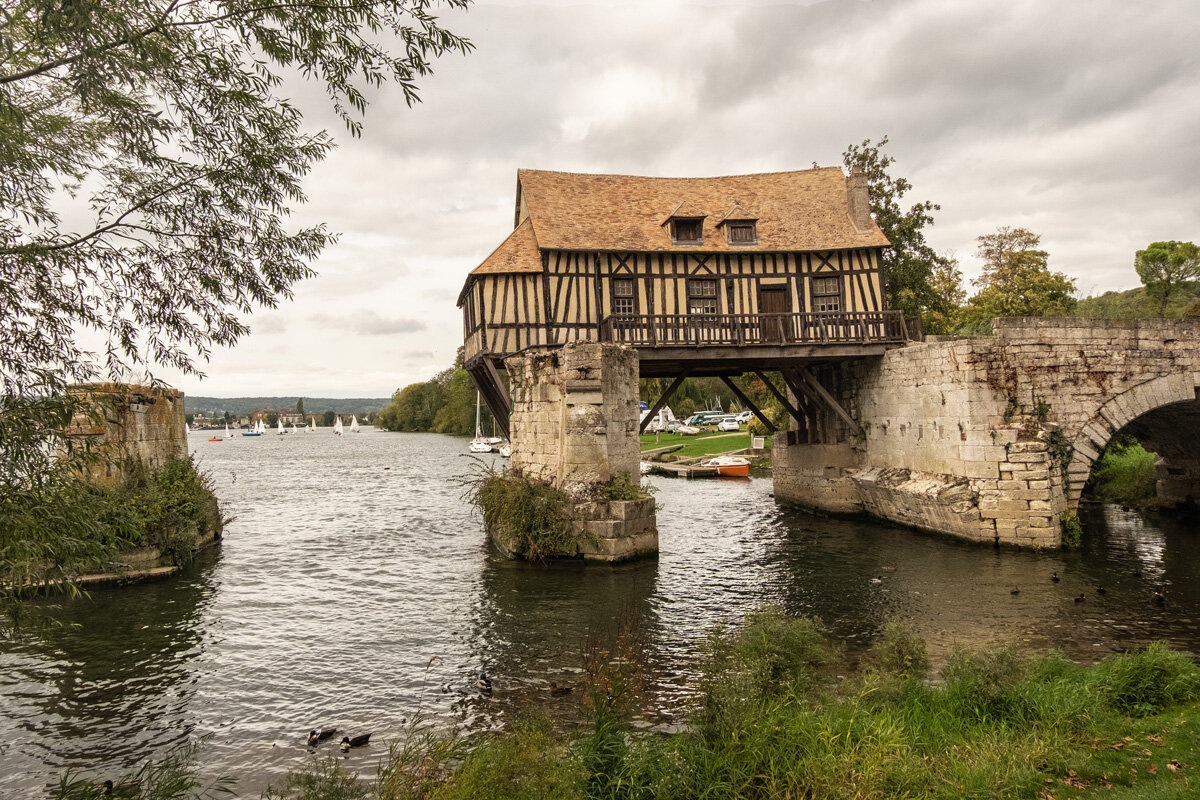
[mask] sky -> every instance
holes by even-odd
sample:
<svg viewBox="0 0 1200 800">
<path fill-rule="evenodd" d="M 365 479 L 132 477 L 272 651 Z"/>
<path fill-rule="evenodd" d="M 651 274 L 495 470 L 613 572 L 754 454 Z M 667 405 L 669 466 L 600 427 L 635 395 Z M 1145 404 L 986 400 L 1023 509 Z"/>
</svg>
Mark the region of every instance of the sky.
<svg viewBox="0 0 1200 800">
<path fill-rule="evenodd" d="M 826 0 L 822 2 L 609 2 L 480 0 L 466 12 L 442 12 L 443 24 L 474 42 L 473 53 L 443 57 L 420 85 L 423 103 L 409 109 L 395 88 L 371 92 L 362 138 L 349 137 L 315 86 L 289 86 L 312 128 L 333 132 L 340 146 L 305 181 L 309 202 L 293 214 L 297 226 L 325 222 L 342 237 L 313 264 L 319 276 L 296 285 L 294 297 L 249 318 L 252 332 L 233 348 L 212 353 L 203 378 L 155 373 L 193 396 L 384 396 L 450 366 L 462 341 L 462 318 L 454 303 L 466 277 L 511 231 L 518 168 L 666 176 L 710 176 L 840 165 L 846 145 L 888 136 L 893 173 L 912 182 L 904 203 L 930 200 L 942 205 L 926 237 L 937 250 L 957 256 L 968 281 L 979 273 L 975 238 L 1004 226 L 1023 226 L 1041 235 L 1052 268 L 1076 279 L 1081 296 L 1137 286 L 1132 254 L 1154 240 L 1200 240 L 1200 52 L 1195 2 L 1130 3 L 1126 0 Z"/>
</svg>

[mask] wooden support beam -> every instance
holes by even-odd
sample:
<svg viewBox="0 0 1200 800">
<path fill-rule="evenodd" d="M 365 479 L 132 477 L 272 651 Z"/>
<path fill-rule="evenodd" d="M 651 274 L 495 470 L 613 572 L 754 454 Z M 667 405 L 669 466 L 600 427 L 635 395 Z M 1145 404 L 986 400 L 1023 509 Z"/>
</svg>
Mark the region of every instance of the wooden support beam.
<svg viewBox="0 0 1200 800">
<path fill-rule="evenodd" d="M 688 373 L 684 372 L 675 378 L 666 391 L 662 394 L 639 424 L 639 435 L 643 433 L 648 424 L 661 410 L 666 404 L 670 398 L 686 378 Z"/>
<path fill-rule="evenodd" d="M 798 424 L 807 424 L 804 415 L 790 404 L 786 396 L 776 388 L 772 382 L 760 371 L 755 371 L 753 374 L 758 377 Z"/>
<path fill-rule="evenodd" d="M 738 399 L 741 403 L 751 410 L 765 426 L 769 433 L 775 433 L 777 429 L 769 418 L 751 402 L 729 377 L 721 375 L 721 379 Z"/>
<path fill-rule="evenodd" d="M 483 363 L 483 367 L 496 389 L 497 395 L 510 414 L 512 407 L 512 401 L 496 368 L 491 359 L 484 358 Z M 507 419 L 507 413 L 504 418 Z"/>
<path fill-rule="evenodd" d="M 819 400 L 813 397 L 811 391 L 794 371 L 789 369 L 781 370 L 781 375 L 785 383 L 795 396 L 806 417 L 805 433 L 809 444 L 818 443 L 822 441 L 820 426 Z"/>
<path fill-rule="evenodd" d="M 806 367 L 800 366 L 796 369 L 800 377 L 805 381 L 827 406 L 835 412 L 848 426 L 852 434 L 857 436 L 860 431 L 859 425 L 826 389 L 820 383 Z"/>
<path fill-rule="evenodd" d="M 511 411 L 511 403 L 495 369 L 488 359 L 484 358 L 482 363 L 467 371 L 469 376 L 479 391 L 495 421 L 497 426 L 506 438 L 511 438 L 509 415 Z"/>
</svg>

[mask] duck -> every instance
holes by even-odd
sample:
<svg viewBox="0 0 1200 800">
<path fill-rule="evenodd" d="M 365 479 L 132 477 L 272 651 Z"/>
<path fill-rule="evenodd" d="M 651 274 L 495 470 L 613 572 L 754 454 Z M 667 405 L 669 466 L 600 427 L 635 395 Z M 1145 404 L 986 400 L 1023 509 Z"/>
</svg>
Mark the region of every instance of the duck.
<svg viewBox="0 0 1200 800">
<path fill-rule="evenodd" d="M 333 736 L 338 732 L 336 728 L 326 728 L 321 730 L 311 729 L 307 737 L 307 747 L 314 747 L 320 742 Z"/>
<path fill-rule="evenodd" d="M 344 736 L 340 744 L 341 752 L 347 752 L 352 748 L 362 747 L 368 744 L 372 733 L 367 733 L 352 737 Z"/>
<path fill-rule="evenodd" d="M 882 576 L 869 579 L 869 583 L 874 585 L 883 583 Z"/>
<path fill-rule="evenodd" d="M 1159 591 L 1155 591 L 1153 595 L 1153 600 L 1156 604 L 1160 605 L 1164 605 L 1165 601 L 1165 596 Z"/>
<path fill-rule="evenodd" d="M 481 693 L 490 695 L 492 691 L 492 683 L 485 673 L 481 672 L 476 682 L 477 687 Z"/>
<path fill-rule="evenodd" d="M 1103 595 L 1107 594 L 1107 590 L 1102 586 L 1098 586 L 1096 590 L 1098 594 Z"/>
<path fill-rule="evenodd" d="M 1060 580 L 1060 578 L 1056 570 L 1052 575 L 1051 577 L 1051 581 L 1057 584 Z"/>
<path fill-rule="evenodd" d="M 1075 603 L 1080 603 L 1085 602 L 1085 596 L 1082 592 L 1077 597 L 1073 598 Z"/>
<path fill-rule="evenodd" d="M 1012 595 L 1016 595 L 1020 594 L 1021 590 L 1019 586 L 1014 586 L 1010 591 L 1011 596 Z"/>
<path fill-rule="evenodd" d="M 549 685 L 549 692 L 551 696 L 560 696 L 568 694 L 574 690 L 569 686 L 558 686 L 556 682 L 551 682 Z"/>
<path fill-rule="evenodd" d="M 133 798 L 139 796 L 141 787 L 140 781 L 123 780 L 118 784 L 114 784 L 113 780 L 105 780 L 102 785 L 102 797 Z"/>
</svg>

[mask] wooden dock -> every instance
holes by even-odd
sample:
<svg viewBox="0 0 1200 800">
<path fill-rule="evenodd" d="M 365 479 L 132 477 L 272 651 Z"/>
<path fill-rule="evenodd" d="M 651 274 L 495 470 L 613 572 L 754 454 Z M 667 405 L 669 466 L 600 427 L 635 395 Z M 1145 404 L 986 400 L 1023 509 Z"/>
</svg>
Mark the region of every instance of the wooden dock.
<svg viewBox="0 0 1200 800">
<path fill-rule="evenodd" d="M 692 478 L 715 477 L 719 474 L 716 467 L 701 466 L 697 464 L 689 463 L 667 462 L 661 463 L 651 462 L 655 470 L 675 477 Z"/>
</svg>

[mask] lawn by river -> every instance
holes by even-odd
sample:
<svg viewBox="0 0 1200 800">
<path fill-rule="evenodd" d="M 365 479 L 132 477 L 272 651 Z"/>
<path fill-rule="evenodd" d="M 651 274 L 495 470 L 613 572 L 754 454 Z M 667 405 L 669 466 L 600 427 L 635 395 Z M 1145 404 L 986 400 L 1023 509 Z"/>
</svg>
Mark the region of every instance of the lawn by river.
<svg viewBox="0 0 1200 800">
<path fill-rule="evenodd" d="M 639 438 L 642 452 L 681 444 L 685 446 L 680 450 L 674 451 L 674 455 L 681 457 L 694 457 L 745 449 L 751 446 L 751 435 L 747 432 L 707 432 L 691 435 L 666 433 L 658 434 L 644 434 Z M 767 436 L 764 443 L 768 450 L 771 446 L 771 438 Z"/>
</svg>

